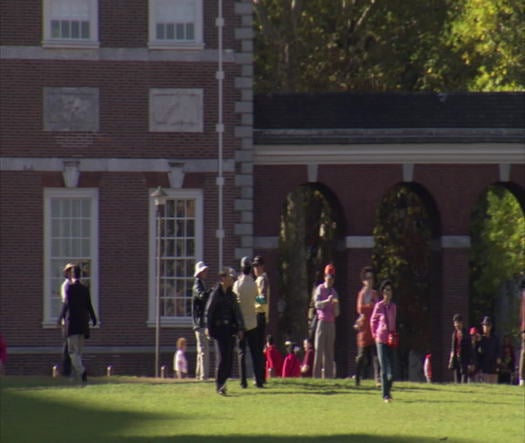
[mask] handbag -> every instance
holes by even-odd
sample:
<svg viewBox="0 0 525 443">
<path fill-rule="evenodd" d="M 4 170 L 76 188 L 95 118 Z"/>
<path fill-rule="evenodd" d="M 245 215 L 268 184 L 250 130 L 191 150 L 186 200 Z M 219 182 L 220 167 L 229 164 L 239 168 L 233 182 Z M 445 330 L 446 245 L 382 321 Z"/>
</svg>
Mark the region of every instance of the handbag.
<svg viewBox="0 0 525 443">
<path fill-rule="evenodd" d="M 394 348 L 398 348 L 399 344 L 399 334 L 396 332 L 389 332 L 387 340 L 387 345 L 390 347 Z"/>
</svg>

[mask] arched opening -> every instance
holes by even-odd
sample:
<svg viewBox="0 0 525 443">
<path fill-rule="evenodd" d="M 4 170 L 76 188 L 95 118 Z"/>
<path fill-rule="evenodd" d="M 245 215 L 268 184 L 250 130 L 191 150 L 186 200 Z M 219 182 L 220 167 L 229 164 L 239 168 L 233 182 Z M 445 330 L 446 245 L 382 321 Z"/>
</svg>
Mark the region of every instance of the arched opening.
<svg viewBox="0 0 525 443">
<path fill-rule="evenodd" d="M 420 380 L 422 375 L 421 366 L 424 353 L 431 352 L 439 341 L 439 332 L 441 328 L 438 323 L 440 307 L 439 299 L 440 271 L 439 249 L 432 246 L 439 244 L 433 240 L 439 238 L 440 228 L 439 215 L 432 197 L 424 188 L 416 184 L 401 183 L 393 187 L 386 193 L 377 210 L 376 225 L 374 229 L 374 248 L 372 260 L 378 275 L 378 283 L 387 277 L 393 281 L 395 290 L 394 301 L 398 306 L 398 325 L 400 336 L 400 346 L 398 354 L 398 377 L 402 379 Z"/>
<path fill-rule="evenodd" d="M 480 195 L 471 215 L 470 233 L 471 237 L 469 313 L 471 324 L 478 327 L 484 315 L 491 316 L 497 333 L 501 338 L 505 335 L 518 336 L 520 283 L 525 277 L 525 194 L 522 189 L 512 185 L 499 183 L 490 186 Z"/>
<path fill-rule="evenodd" d="M 279 316 L 278 339 L 281 344 L 286 340 L 299 342 L 308 336 L 308 314 L 312 291 L 316 284 L 322 282 L 324 266 L 328 263 L 333 263 L 337 269 L 336 288 L 340 294 L 344 294 L 344 285 L 346 280 L 343 263 L 344 257 L 343 219 L 340 205 L 335 195 L 326 187 L 320 184 L 306 184 L 300 186 L 287 195 L 281 211 L 279 246 L 280 258 L 279 286 L 281 295 L 278 308 Z M 337 366 L 346 362 L 345 356 L 336 353 L 336 358 L 341 359 Z M 337 334 L 340 335 L 338 325 Z"/>
</svg>

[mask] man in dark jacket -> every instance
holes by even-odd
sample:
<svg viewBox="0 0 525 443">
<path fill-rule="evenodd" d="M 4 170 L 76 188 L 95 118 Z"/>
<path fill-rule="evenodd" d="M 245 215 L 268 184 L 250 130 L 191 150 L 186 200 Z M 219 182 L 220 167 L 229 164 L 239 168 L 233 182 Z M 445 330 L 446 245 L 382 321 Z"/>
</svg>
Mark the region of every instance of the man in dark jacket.
<svg viewBox="0 0 525 443">
<path fill-rule="evenodd" d="M 217 392 L 221 395 L 226 395 L 226 381 L 231 375 L 233 360 L 233 352 L 235 340 L 234 335 L 238 334 L 242 340 L 244 328 L 244 324 L 241 312 L 232 289 L 235 275 L 233 269 L 225 269 L 219 273 L 219 283 L 214 289 L 207 304 L 205 317 L 207 322 L 206 334 L 214 338 L 217 342 L 219 354 L 218 357 L 218 366 L 216 376 L 216 386 Z"/>
<path fill-rule="evenodd" d="M 467 383 L 468 379 L 468 369 L 471 364 L 471 342 L 470 337 L 464 325 L 463 319 L 460 314 L 455 314 L 453 320 L 454 330 L 452 334 L 451 345 L 451 349 L 449 361 L 449 369 L 453 371 L 454 381 L 457 383 Z"/>
<path fill-rule="evenodd" d="M 209 373 L 209 340 L 205 334 L 205 308 L 209 298 L 210 292 L 206 287 L 205 280 L 208 273 L 208 266 L 202 261 L 198 261 L 195 266 L 195 271 L 194 275 L 195 279 L 192 291 L 192 306 L 193 328 L 196 339 L 196 372 L 195 377 L 199 380 L 207 380 Z"/>
<path fill-rule="evenodd" d="M 82 354 L 85 338 L 89 338 L 89 322 L 90 318 L 94 327 L 97 323 L 97 321 L 92 305 L 88 288 L 80 282 L 80 276 L 81 272 L 79 266 L 74 266 L 72 272 L 72 278 L 70 283 L 67 287 L 65 297 L 60 315 L 58 319 L 58 325 L 65 319 L 65 329 L 67 337 L 68 351 L 77 377 L 81 378 L 83 382 L 87 382 L 87 374 L 82 362 Z"/>
</svg>

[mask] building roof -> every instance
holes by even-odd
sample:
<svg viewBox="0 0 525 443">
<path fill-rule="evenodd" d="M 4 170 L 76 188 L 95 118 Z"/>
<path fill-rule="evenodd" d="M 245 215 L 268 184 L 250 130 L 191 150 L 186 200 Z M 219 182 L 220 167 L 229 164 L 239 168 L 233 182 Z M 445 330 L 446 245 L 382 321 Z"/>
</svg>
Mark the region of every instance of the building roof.
<svg viewBox="0 0 525 443">
<path fill-rule="evenodd" d="M 424 93 L 334 93 L 300 94 L 296 93 L 256 95 L 254 99 L 254 118 L 255 142 L 260 144 L 271 143 L 315 143 L 338 142 L 348 143 L 357 142 L 417 142 L 428 141 L 441 142 L 449 140 L 475 142 L 486 142 L 497 141 L 519 143 L 525 142 L 525 93 L 518 92 L 488 93 Z"/>
</svg>

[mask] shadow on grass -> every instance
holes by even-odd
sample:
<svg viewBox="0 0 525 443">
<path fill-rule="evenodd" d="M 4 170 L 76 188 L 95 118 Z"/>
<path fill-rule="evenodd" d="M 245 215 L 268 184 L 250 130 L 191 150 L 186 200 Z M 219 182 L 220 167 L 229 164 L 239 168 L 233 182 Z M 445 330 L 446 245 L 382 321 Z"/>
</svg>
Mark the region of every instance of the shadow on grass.
<svg viewBox="0 0 525 443">
<path fill-rule="evenodd" d="M 216 436 L 186 435 L 178 435 L 170 437 L 146 438 L 137 437 L 117 439 L 114 443 L 432 443 L 437 443 L 448 440 L 447 436 L 439 438 L 432 438 L 421 436 L 406 437 L 400 436 L 373 436 L 366 434 L 358 433 L 360 434 L 343 434 L 326 436 L 322 435 L 300 436 L 274 436 L 270 435 L 264 436 L 238 435 Z M 471 440 L 458 439 L 454 439 L 453 443 L 475 443 Z"/>
</svg>

